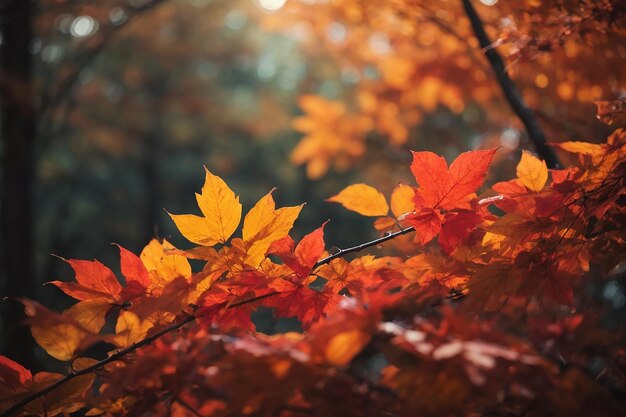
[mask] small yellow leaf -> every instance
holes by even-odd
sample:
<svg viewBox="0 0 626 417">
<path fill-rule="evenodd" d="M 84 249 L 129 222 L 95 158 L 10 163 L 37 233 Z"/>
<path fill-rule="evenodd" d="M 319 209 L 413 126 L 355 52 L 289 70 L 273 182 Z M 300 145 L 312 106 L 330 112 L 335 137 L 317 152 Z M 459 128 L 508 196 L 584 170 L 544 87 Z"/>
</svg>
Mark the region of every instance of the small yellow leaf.
<svg viewBox="0 0 626 417">
<path fill-rule="evenodd" d="M 602 153 L 603 149 L 602 145 L 584 142 L 576 141 L 569 141 L 571 142 L 566 142 L 554 144 L 557 147 L 567 152 L 581 154 L 596 156 Z"/>
<path fill-rule="evenodd" d="M 242 234 L 243 241 L 251 241 L 254 236 L 258 234 L 260 230 L 268 224 L 273 216 L 275 209 L 275 203 L 272 196 L 274 189 L 272 189 L 262 198 L 254 206 L 246 215 L 244 219 Z"/>
<path fill-rule="evenodd" d="M 110 303 L 96 300 L 97 301 L 82 301 L 74 305 L 63 313 L 71 317 L 87 330 L 95 334 L 99 333 L 105 323 L 105 317 L 110 308 L 112 307 Z"/>
<path fill-rule="evenodd" d="M 183 256 L 175 253 L 176 249 L 171 243 L 164 239 L 162 243 L 154 239 L 141 251 L 140 258 L 149 273 L 149 276 L 152 281 L 151 289 L 158 287 L 162 287 L 177 277 L 187 277 L 191 275 L 191 267 L 187 259 Z"/>
<path fill-rule="evenodd" d="M 548 178 L 548 170 L 545 161 L 540 160 L 529 152 L 523 151 L 521 159 L 516 170 L 517 176 L 524 186 L 533 191 L 539 191 L 543 189 Z"/>
<path fill-rule="evenodd" d="M 76 352 L 83 342 L 89 335 L 86 331 L 75 325 L 68 323 L 62 323 L 49 326 L 31 325 L 31 333 L 36 341 L 48 354 L 57 359 L 63 361 L 67 361 L 73 359 Z"/>
<path fill-rule="evenodd" d="M 374 188 L 365 184 L 355 184 L 347 187 L 338 194 L 325 201 L 339 203 L 349 210 L 354 211 L 365 216 L 384 216 L 389 212 L 389 207 L 384 196 Z"/>
<path fill-rule="evenodd" d="M 243 241 L 247 249 L 246 254 L 245 263 L 254 267 L 258 266 L 265 257 L 270 244 L 276 240 L 287 236 L 304 205 L 290 207 L 286 207 L 275 209 L 275 203 L 271 194 L 273 190 L 256 203 L 245 217 L 242 233 Z"/>
<path fill-rule="evenodd" d="M 354 358 L 370 340 L 370 335 L 358 329 L 348 331 L 337 334 L 330 339 L 325 350 L 326 355 L 326 360 L 331 364 L 338 366 L 345 366 Z"/>
<path fill-rule="evenodd" d="M 391 209 L 392 212 L 396 218 L 400 218 L 403 214 L 409 213 L 415 210 L 413 199 L 415 194 L 414 188 L 404 184 L 400 184 L 395 187 L 392 193 L 390 201 Z"/>
<path fill-rule="evenodd" d="M 204 246 L 212 246 L 218 243 L 225 243 L 234 232 L 240 222 L 242 209 L 239 199 L 220 177 L 214 175 L 205 168 L 206 174 L 205 183 L 200 194 L 196 194 L 197 203 L 204 217 L 189 214 L 179 215 L 170 214 L 180 232 L 191 242 Z"/>
<path fill-rule="evenodd" d="M 154 325 L 148 320 L 141 321 L 137 315 L 130 311 L 121 311 L 115 328 L 116 334 L 111 341 L 119 347 L 126 347 L 145 338 L 149 329 Z"/>
</svg>

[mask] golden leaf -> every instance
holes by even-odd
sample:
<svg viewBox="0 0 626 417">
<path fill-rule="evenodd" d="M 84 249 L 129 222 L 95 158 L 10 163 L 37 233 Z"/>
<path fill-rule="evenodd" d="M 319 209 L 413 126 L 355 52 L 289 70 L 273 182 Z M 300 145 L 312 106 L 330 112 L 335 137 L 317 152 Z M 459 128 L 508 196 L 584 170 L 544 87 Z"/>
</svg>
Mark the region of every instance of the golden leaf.
<svg viewBox="0 0 626 417">
<path fill-rule="evenodd" d="M 539 159 L 527 151 L 523 151 L 521 159 L 517 167 L 516 172 L 517 176 L 524 186 L 533 191 L 539 191 L 543 189 L 548 178 L 548 172 L 546 162 Z"/>
<path fill-rule="evenodd" d="M 355 184 L 347 187 L 338 194 L 325 201 L 339 203 L 349 210 L 354 211 L 365 216 L 384 216 L 389 212 L 389 207 L 384 196 L 374 188 L 365 184 Z"/>
<path fill-rule="evenodd" d="M 204 217 L 189 214 L 179 215 L 170 214 L 180 232 L 191 242 L 204 246 L 212 246 L 218 243 L 225 243 L 239 225 L 242 209 L 239 199 L 220 177 L 214 175 L 205 168 L 206 172 L 205 183 L 200 194 L 196 194 L 197 203 Z"/>
<path fill-rule="evenodd" d="M 267 251 L 271 243 L 287 235 L 291 229 L 301 210 L 304 205 L 276 209 L 271 190 L 267 195 L 260 199 L 244 218 L 244 222 L 242 234 L 244 244 L 247 248 L 245 262 L 251 266 L 258 266 L 265 257 Z"/>
</svg>

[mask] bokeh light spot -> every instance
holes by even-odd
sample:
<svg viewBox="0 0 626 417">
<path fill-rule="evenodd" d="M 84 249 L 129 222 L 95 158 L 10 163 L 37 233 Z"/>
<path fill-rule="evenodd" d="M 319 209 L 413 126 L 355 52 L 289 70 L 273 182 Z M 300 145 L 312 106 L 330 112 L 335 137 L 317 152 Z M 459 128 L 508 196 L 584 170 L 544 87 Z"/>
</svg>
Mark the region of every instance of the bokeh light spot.
<svg viewBox="0 0 626 417">
<path fill-rule="evenodd" d="M 98 25 L 96 21 L 92 17 L 88 16 L 80 16 L 74 19 L 70 27 L 70 33 L 73 37 L 78 38 L 85 38 L 91 36 L 97 29 Z"/>
<path fill-rule="evenodd" d="M 280 9 L 285 5 L 286 1 L 287 0 L 259 0 L 259 5 L 264 9 L 270 11 L 276 11 Z"/>
</svg>

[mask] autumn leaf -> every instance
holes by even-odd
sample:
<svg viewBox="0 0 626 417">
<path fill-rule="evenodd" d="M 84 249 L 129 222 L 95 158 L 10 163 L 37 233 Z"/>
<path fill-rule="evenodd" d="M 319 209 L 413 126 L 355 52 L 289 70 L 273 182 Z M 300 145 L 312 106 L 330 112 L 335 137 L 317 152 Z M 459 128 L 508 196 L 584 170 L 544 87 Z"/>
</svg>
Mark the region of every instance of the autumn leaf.
<svg viewBox="0 0 626 417">
<path fill-rule="evenodd" d="M 120 253 L 120 264 L 122 274 L 126 280 L 126 285 L 123 291 L 124 299 L 130 300 L 143 294 L 150 286 L 152 282 L 147 269 L 141 260 L 140 257 L 119 245 L 118 246 Z"/>
<path fill-rule="evenodd" d="M 537 192 L 543 189 L 548 179 L 548 172 L 546 162 L 541 160 L 533 155 L 529 152 L 524 150 L 520 161 L 516 169 L 516 173 L 518 178 L 529 190 Z"/>
<path fill-rule="evenodd" d="M 294 250 L 294 242 L 291 237 L 287 236 L 272 243 L 268 250 L 268 254 L 270 253 L 278 255 L 284 263 L 288 266 L 302 278 L 307 278 L 313 267 L 319 259 L 324 251 L 323 229 L 327 222 L 325 222 L 322 226 L 302 238 Z"/>
<path fill-rule="evenodd" d="M 31 372 L 16 362 L 0 354 L 0 382 L 7 388 L 15 391 L 24 386 L 26 382 L 33 378 Z"/>
<path fill-rule="evenodd" d="M 100 340 L 100 337 L 84 327 L 69 314 L 59 314 L 52 311 L 34 301 L 26 299 L 19 300 L 25 306 L 25 312 L 28 317 L 27 322 L 29 325 L 33 336 L 36 341 L 48 354 L 57 359 L 63 361 L 68 361 L 74 358 L 77 352 Z"/>
<path fill-rule="evenodd" d="M 523 276 L 522 271 L 509 264 L 494 263 L 478 269 L 472 276 L 469 282 L 469 305 L 474 309 L 478 311 L 496 311 L 502 308 L 507 299 L 515 294 L 522 280 Z"/>
<path fill-rule="evenodd" d="M 122 311 L 119 315 L 115 329 L 116 334 L 111 341 L 119 347 L 127 347 L 145 338 L 149 330 L 154 324 L 147 320 L 142 321 L 136 314 L 131 311 Z"/>
<path fill-rule="evenodd" d="M 404 184 L 400 184 L 396 186 L 392 192 L 390 200 L 391 211 L 397 219 L 401 218 L 402 216 L 412 212 L 414 210 L 414 206 L 413 199 L 415 194 L 415 190 L 414 188 Z"/>
<path fill-rule="evenodd" d="M 30 371 L 19 364 L 4 356 L 0 355 L 0 411 L 3 411 L 27 396 L 46 388 L 63 377 L 60 373 L 40 372 L 33 376 Z M 44 398 L 40 398 L 26 405 L 22 411 L 23 415 L 55 416 L 62 413 L 67 415 L 78 410 L 84 406 L 84 399 L 86 391 L 90 388 L 95 379 L 95 375 L 84 375 L 76 377 L 72 380 L 49 392 Z"/>
<path fill-rule="evenodd" d="M 189 214 L 181 215 L 170 214 L 180 232 L 191 242 L 204 246 L 212 246 L 219 243 L 225 243 L 233 233 L 240 222 L 242 209 L 239 199 L 221 178 L 212 174 L 209 170 L 205 168 L 206 174 L 205 183 L 200 194 L 196 194 L 197 203 L 204 216 L 198 216 Z"/>
<path fill-rule="evenodd" d="M 265 257 L 268 249 L 271 243 L 286 236 L 291 229 L 301 210 L 304 205 L 289 207 L 285 207 L 276 209 L 271 190 L 268 194 L 259 200 L 256 204 L 247 214 L 244 219 L 242 234 L 243 239 L 246 249 L 246 256 L 245 263 L 251 266 L 258 266 Z"/>
<path fill-rule="evenodd" d="M 412 215 L 408 218 L 409 223 L 414 227 L 416 232 L 415 237 L 416 241 L 423 245 L 431 241 L 435 237 L 437 236 L 441 229 L 442 223 L 442 217 L 437 210 L 425 208 L 419 212 Z"/>
<path fill-rule="evenodd" d="M 565 151 L 572 153 L 582 154 L 586 155 L 595 156 L 599 155 L 603 153 L 603 145 L 585 142 L 575 141 L 568 141 L 570 142 L 553 143 L 552 145 Z"/>
<path fill-rule="evenodd" d="M 76 377 L 53 390 L 44 397 L 40 398 L 26 406 L 24 411 L 28 415 L 48 416 L 51 417 L 62 414 L 68 415 L 77 411 L 85 406 L 85 397 L 87 392 L 92 385 L 95 379 L 95 375 L 92 374 L 88 375 L 81 375 Z M 28 388 L 30 392 L 36 392 L 48 387 L 53 383 L 62 378 L 62 375 L 57 373 L 41 372 L 34 375 L 33 379 Z"/>
<path fill-rule="evenodd" d="M 444 214 L 444 220 L 442 223 L 440 235 L 438 240 L 441 247 L 446 253 L 451 253 L 460 243 L 465 242 L 473 228 L 482 222 L 481 216 L 471 211 L 457 211 Z"/>
<path fill-rule="evenodd" d="M 449 210 L 456 208 L 470 208 L 469 201 L 473 197 L 476 190 L 483 182 L 496 149 L 465 152 L 458 156 L 448 168 L 444 158 L 428 151 L 418 152 L 413 152 L 413 161 L 411 165 L 411 169 L 419 186 L 415 196 L 416 207 L 424 206 Z"/>
<path fill-rule="evenodd" d="M 150 289 L 164 286 L 178 277 L 189 277 L 192 272 L 189 262 L 185 257 L 177 253 L 175 247 L 165 239 L 161 242 L 156 239 L 152 239 L 144 248 L 140 255 L 140 259 L 147 270 L 151 282 L 149 286 Z"/>
<path fill-rule="evenodd" d="M 122 287 L 112 271 L 97 260 L 93 261 L 68 259 L 60 258 L 69 263 L 75 272 L 75 278 L 77 283 L 70 282 L 52 281 L 48 283 L 56 286 L 68 295 L 78 300 L 105 301 L 114 304 L 121 304 L 123 300 L 121 296 L 122 291 Z"/>
<path fill-rule="evenodd" d="M 338 295 L 326 288 L 320 291 L 285 280 L 277 283 L 278 287 L 273 287 L 280 293 L 267 299 L 267 306 L 275 307 L 275 313 L 277 317 L 297 317 L 305 330 L 330 312 L 335 308 L 342 297 Z"/>
<path fill-rule="evenodd" d="M 347 187 L 338 194 L 327 199 L 326 201 L 339 203 L 349 210 L 354 211 L 365 216 L 384 216 L 389 212 L 389 207 L 384 196 L 374 188 L 365 184 L 355 184 Z"/>
<path fill-rule="evenodd" d="M 111 306 L 108 302 L 87 300 L 89 301 L 81 301 L 74 305 L 64 312 L 64 315 L 72 318 L 84 328 L 92 333 L 97 334 L 101 330 L 105 323 L 105 318 Z"/>
<path fill-rule="evenodd" d="M 369 341 L 371 337 L 370 335 L 358 329 L 354 329 L 339 333 L 333 336 L 328 342 L 326 348 L 326 358 L 329 363 L 338 366 L 345 366 L 358 354 Z"/>
</svg>

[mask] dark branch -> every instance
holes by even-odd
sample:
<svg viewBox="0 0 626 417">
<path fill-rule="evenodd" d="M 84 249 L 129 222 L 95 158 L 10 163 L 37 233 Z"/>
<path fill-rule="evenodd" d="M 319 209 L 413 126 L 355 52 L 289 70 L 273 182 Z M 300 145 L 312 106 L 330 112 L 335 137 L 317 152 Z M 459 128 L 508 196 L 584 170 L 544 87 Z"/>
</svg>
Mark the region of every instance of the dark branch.
<svg viewBox="0 0 626 417">
<path fill-rule="evenodd" d="M 327 257 L 320 260 L 313 266 L 312 270 L 316 270 L 317 268 L 321 266 L 329 263 L 333 260 L 337 258 L 342 257 L 350 253 L 355 253 L 370 247 L 375 246 L 382 243 L 395 238 L 402 235 L 415 231 L 415 230 L 412 226 L 396 232 L 387 234 L 384 236 L 362 244 L 358 245 L 345 249 L 339 249 L 339 251 Z"/>
<path fill-rule="evenodd" d="M 532 111 L 526 106 L 521 96 L 514 83 L 508 75 L 503 61 L 500 55 L 494 47 L 486 32 L 482 21 L 472 4 L 470 0 L 462 0 L 465 12 L 471 23 L 474 33 L 490 64 L 495 74 L 501 88 L 509 104 L 515 113 L 524 125 L 529 138 L 533 143 L 539 156 L 546 161 L 548 168 L 561 168 L 562 166 L 553 149 L 547 145 L 545 135 Z"/>
<path fill-rule="evenodd" d="M 177 402 L 197 417 L 205 417 L 201 414 L 194 408 L 189 404 L 180 398 L 178 397 L 176 397 L 174 401 L 175 402 Z"/>
<path fill-rule="evenodd" d="M 186 324 L 191 323 L 202 315 L 199 313 L 193 315 L 189 315 L 180 321 L 175 323 L 132 345 L 117 352 L 112 355 L 81 370 L 72 372 L 49 386 L 26 397 L 0 414 L 0 417 L 9 417 L 14 413 L 33 401 L 47 394 L 68 382 L 76 377 L 90 373 L 97 370 L 111 362 L 117 360 L 134 351 L 142 347 L 150 344 L 162 336 L 180 328 Z M 341 249 L 336 253 L 320 260 L 313 266 L 312 271 L 325 264 L 327 264 L 334 259 L 374 246 L 404 234 L 414 231 L 414 227 L 409 227 L 362 244 L 345 249 Z M 235 308 L 244 305 L 253 303 L 279 294 L 276 290 L 259 296 L 229 304 L 226 308 Z"/>
<path fill-rule="evenodd" d="M 109 363 L 119 359 L 139 348 L 150 344 L 162 336 L 175 330 L 195 320 L 198 316 L 190 315 L 180 321 L 173 324 L 134 344 L 115 353 L 110 356 L 83 369 L 72 372 L 47 387 L 24 398 L 22 400 L 10 407 L 0 414 L 0 417 L 8 417 L 26 405 L 39 398 L 49 393 L 73 379 L 79 376 L 88 374 L 97 370 Z"/>
</svg>

